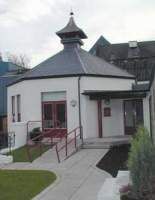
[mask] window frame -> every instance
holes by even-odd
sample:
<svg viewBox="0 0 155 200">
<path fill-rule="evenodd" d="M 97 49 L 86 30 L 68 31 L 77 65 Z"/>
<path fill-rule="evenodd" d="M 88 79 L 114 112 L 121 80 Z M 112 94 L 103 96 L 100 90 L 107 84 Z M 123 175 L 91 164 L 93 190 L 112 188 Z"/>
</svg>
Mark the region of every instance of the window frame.
<svg viewBox="0 0 155 200">
<path fill-rule="evenodd" d="M 12 116 L 12 122 L 14 123 L 16 121 L 15 118 L 15 96 L 11 96 L 11 106 L 12 112 L 11 110 Z"/>
<path fill-rule="evenodd" d="M 16 97 L 17 101 L 16 99 L 17 107 L 17 122 L 21 122 L 21 96 L 19 93 Z"/>
</svg>

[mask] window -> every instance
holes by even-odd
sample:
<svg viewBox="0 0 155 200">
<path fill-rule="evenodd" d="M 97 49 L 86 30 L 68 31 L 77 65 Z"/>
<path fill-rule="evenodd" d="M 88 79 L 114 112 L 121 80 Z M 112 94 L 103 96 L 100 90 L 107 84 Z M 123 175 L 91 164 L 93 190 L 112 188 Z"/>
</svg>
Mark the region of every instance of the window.
<svg viewBox="0 0 155 200">
<path fill-rule="evenodd" d="M 11 99 L 12 113 L 12 122 L 18 121 L 16 122 L 21 122 L 21 96 L 19 95 L 15 95 L 17 96 L 12 96 Z"/>
<path fill-rule="evenodd" d="M 60 92 L 46 92 L 42 93 L 42 100 L 43 102 L 52 101 L 62 101 L 66 100 L 66 92 L 62 91 L 58 91 Z"/>
<path fill-rule="evenodd" d="M 17 95 L 17 122 L 21 122 L 21 96 L 19 95 Z"/>
<path fill-rule="evenodd" d="M 105 107 L 104 110 L 104 116 L 107 117 L 111 117 L 111 108 L 109 107 Z"/>
<path fill-rule="evenodd" d="M 11 100 L 12 108 L 12 122 L 15 122 L 15 96 L 12 96 Z"/>
<path fill-rule="evenodd" d="M 66 110 L 66 101 L 52 101 L 50 102 L 43 102 L 43 128 L 47 129 L 50 128 L 54 128 L 54 129 L 58 128 L 62 128 L 66 129 L 67 127 Z"/>
</svg>

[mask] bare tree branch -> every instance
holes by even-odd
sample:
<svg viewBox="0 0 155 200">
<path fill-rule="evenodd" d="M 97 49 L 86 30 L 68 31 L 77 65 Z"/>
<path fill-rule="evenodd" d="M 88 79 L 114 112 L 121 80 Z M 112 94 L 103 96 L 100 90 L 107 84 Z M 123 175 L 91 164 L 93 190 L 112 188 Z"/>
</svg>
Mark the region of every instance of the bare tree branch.
<svg viewBox="0 0 155 200">
<path fill-rule="evenodd" d="M 17 55 L 13 54 L 7 53 L 7 57 L 9 62 L 13 62 L 12 63 L 22 67 L 25 68 L 29 68 L 30 59 L 24 54 Z"/>
</svg>

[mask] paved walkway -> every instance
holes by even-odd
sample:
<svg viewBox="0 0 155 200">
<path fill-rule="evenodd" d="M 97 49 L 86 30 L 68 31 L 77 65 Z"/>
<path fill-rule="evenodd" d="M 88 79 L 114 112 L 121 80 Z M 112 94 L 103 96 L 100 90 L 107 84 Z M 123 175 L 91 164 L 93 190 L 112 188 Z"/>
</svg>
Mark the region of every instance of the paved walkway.
<svg viewBox="0 0 155 200">
<path fill-rule="evenodd" d="M 104 156 L 107 150 L 103 149 L 83 149 L 58 165 L 55 152 L 56 151 L 50 150 L 43 155 L 32 163 L 15 163 L 3 166 L 0 168 L 15 169 L 41 169 L 53 171 L 57 174 L 58 178 L 54 184 L 50 186 L 37 196 L 33 200 L 97 200 L 97 194 L 104 182 L 106 178 L 111 177 L 108 173 L 97 168 L 95 166 L 100 159 Z"/>
</svg>

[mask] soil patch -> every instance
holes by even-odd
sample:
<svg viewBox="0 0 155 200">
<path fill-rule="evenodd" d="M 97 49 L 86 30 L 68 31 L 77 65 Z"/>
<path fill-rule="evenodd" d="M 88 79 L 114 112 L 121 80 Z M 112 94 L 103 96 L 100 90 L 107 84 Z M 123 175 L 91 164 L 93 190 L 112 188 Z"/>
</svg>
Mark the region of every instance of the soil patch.
<svg viewBox="0 0 155 200">
<path fill-rule="evenodd" d="M 116 177 L 118 172 L 118 170 L 127 170 L 127 164 L 128 154 L 130 149 L 130 145 L 128 144 L 124 144 L 126 145 L 116 146 L 111 148 L 105 156 L 101 159 L 97 165 L 97 167 L 108 172 L 109 173 L 114 177 Z"/>
</svg>

